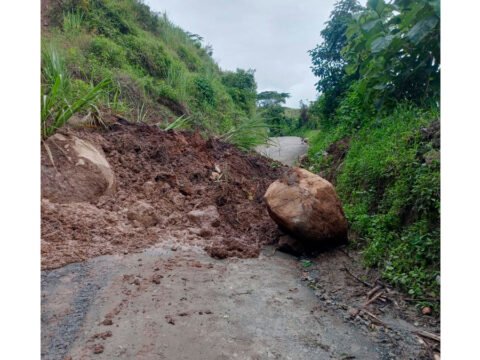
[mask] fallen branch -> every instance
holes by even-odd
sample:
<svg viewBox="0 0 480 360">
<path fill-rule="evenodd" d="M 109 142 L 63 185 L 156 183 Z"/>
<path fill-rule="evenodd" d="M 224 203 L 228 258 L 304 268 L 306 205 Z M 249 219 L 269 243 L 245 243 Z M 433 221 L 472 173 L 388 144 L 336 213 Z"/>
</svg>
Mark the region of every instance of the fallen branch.
<svg viewBox="0 0 480 360">
<path fill-rule="evenodd" d="M 348 253 L 348 252 L 341 248 L 337 249 L 344 254 L 346 256 L 353 260 L 353 257 L 349 254 Z"/>
<path fill-rule="evenodd" d="M 252 294 L 253 292 L 253 290 L 247 290 L 244 292 L 235 292 L 230 295 L 232 296 L 247 295 Z"/>
<path fill-rule="evenodd" d="M 412 331 L 416 334 L 421 336 L 435 341 L 440 342 L 440 336 L 436 334 L 421 330 L 416 330 L 418 331 Z"/>
<path fill-rule="evenodd" d="M 380 325 L 385 326 L 383 327 L 388 328 L 390 327 L 386 324 L 376 316 L 370 312 L 364 309 L 362 309 L 361 312 L 362 312 L 369 316 L 376 322 Z"/>
<path fill-rule="evenodd" d="M 363 305 L 365 307 L 372 303 L 383 295 L 385 293 L 382 291 L 380 291 Z"/>
<path fill-rule="evenodd" d="M 47 152 L 49 158 L 53 166 L 57 173 L 59 173 L 59 172 L 55 164 L 52 153 L 49 147 L 46 143 L 46 142 L 42 140 L 42 144 L 43 144 Z"/>
<path fill-rule="evenodd" d="M 344 268 L 341 269 L 347 272 L 347 273 L 355 279 L 360 282 L 364 285 L 371 288 L 374 286 L 368 283 L 369 282 L 364 281 L 355 275 L 351 272 L 350 271 L 345 265 Z"/>
<path fill-rule="evenodd" d="M 374 288 L 367 293 L 367 299 L 371 299 L 372 296 L 377 292 L 382 289 L 382 286 L 380 285 L 376 285 Z"/>
</svg>

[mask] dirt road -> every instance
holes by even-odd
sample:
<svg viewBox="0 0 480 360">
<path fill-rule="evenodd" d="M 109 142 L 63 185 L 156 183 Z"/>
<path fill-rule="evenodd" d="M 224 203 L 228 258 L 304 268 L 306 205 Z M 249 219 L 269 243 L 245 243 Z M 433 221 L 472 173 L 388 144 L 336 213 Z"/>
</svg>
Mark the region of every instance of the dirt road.
<svg viewBox="0 0 480 360">
<path fill-rule="evenodd" d="M 296 259 L 278 252 L 273 256 L 268 256 L 272 249 L 266 249 L 260 257 L 255 259 L 241 259 L 215 260 L 198 251 L 152 248 L 140 254 L 105 256 L 44 273 L 42 279 L 42 359 L 91 359 L 259 359 L 382 359 L 386 355 L 372 339 L 328 312 L 321 306 L 312 291 L 301 282 Z"/>
<path fill-rule="evenodd" d="M 270 144 L 256 147 L 256 151 L 261 154 L 267 157 L 271 158 L 280 162 L 286 165 L 293 166 L 298 161 L 299 157 L 303 155 L 307 152 L 308 146 L 301 137 L 289 136 L 284 136 L 282 137 L 274 137 L 270 138 Z"/>
<path fill-rule="evenodd" d="M 369 308 L 385 321 L 387 328 L 360 316 L 352 316 L 352 309 L 360 308 L 366 289 L 339 269 L 348 258 L 340 252 L 326 254 L 316 259 L 316 265 L 305 269 L 298 259 L 266 247 L 258 258 L 215 260 L 205 254 L 202 249 L 163 246 L 148 249 L 141 253 L 103 256 L 42 273 L 42 359 L 54 360 L 71 359 L 179 359 L 191 360 L 230 359 L 366 359 L 431 359 L 414 331 L 423 329 L 432 330 L 427 323 L 412 325 L 408 320 L 408 311 L 403 313 L 395 312 L 393 306 L 384 306 L 382 312 Z"/>
</svg>

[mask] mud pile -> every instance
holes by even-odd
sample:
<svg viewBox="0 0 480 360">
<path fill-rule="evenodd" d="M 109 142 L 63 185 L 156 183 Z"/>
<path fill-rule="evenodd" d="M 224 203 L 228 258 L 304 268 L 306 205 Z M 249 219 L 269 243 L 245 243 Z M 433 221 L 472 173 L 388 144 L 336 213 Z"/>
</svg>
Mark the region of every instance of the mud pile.
<svg viewBox="0 0 480 360">
<path fill-rule="evenodd" d="M 61 173 L 64 161 L 51 161 L 52 155 L 42 146 L 42 269 L 51 269 L 99 255 L 134 252 L 156 244 L 164 244 L 173 248 L 188 247 L 202 247 L 213 257 L 222 258 L 235 256 L 242 258 L 258 256 L 261 246 L 274 241 L 277 235 L 277 227 L 268 215 L 263 199 L 266 188 L 285 171 L 284 167 L 272 168 L 271 161 L 258 155 L 243 153 L 232 146 L 214 139 L 206 140 L 197 133 L 163 131 L 153 126 L 113 124 L 108 130 L 76 129 L 61 130 L 64 136 L 72 135 L 91 143 L 102 150 L 115 175 L 115 191 L 87 201 L 80 201 L 74 197 L 64 200 L 48 198 L 48 186 L 54 186 L 51 181 L 45 181 L 45 175 L 54 172 Z M 60 147 L 53 146 L 49 150 L 56 159 L 66 156 Z"/>
</svg>

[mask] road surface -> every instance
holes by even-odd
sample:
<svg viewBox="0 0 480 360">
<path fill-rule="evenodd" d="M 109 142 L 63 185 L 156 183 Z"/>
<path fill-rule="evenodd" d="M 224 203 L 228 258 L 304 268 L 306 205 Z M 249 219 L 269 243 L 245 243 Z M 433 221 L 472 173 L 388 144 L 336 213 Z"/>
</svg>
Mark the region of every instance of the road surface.
<svg viewBox="0 0 480 360">
<path fill-rule="evenodd" d="M 290 136 L 286 136 L 282 137 L 274 137 L 270 138 L 270 143 L 266 145 L 261 145 L 256 147 L 255 150 L 259 153 L 274 160 L 278 161 L 286 165 L 292 166 L 296 164 L 301 156 L 307 153 L 308 147 L 307 143 L 300 137 Z"/>
<path fill-rule="evenodd" d="M 230 359 L 354 359 L 381 359 L 377 344 L 365 334 L 329 313 L 319 303 L 315 295 L 301 280 L 297 259 L 278 252 L 273 255 L 270 247 L 257 259 L 238 259 L 214 260 L 198 250 L 177 250 L 153 248 L 137 254 L 98 257 L 82 263 L 68 265 L 62 268 L 42 273 L 42 359 L 54 360 L 71 359 L 189 359 L 193 360 Z"/>
</svg>

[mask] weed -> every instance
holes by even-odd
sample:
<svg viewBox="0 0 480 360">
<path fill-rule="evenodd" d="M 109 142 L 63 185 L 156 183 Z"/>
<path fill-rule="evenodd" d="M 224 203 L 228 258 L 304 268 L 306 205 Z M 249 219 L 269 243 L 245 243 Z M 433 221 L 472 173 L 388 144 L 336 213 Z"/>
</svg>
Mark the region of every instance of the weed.
<svg viewBox="0 0 480 360">
<path fill-rule="evenodd" d="M 301 260 L 301 264 L 303 268 L 308 268 L 312 266 L 313 264 L 313 262 L 309 260 Z"/>
<path fill-rule="evenodd" d="M 232 126 L 229 131 L 228 131 L 219 137 L 223 140 L 229 142 L 244 150 L 247 150 L 259 145 L 267 143 L 269 139 L 268 132 L 268 125 L 255 118 L 251 119 L 247 119 L 243 120 L 240 124 L 236 126 Z"/>
<path fill-rule="evenodd" d="M 41 97 L 41 122 L 42 136 L 45 138 L 51 135 L 62 126 L 75 114 L 86 108 L 95 108 L 95 102 L 104 92 L 110 84 L 110 80 L 106 79 L 94 86 L 90 86 L 87 90 L 80 95 L 72 92 L 72 82 L 66 70 L 64 63 L 55 50 L 51 49 L 43 53 L 44 66 L 42 72 L 44 79 L 43 91 Z"/>
<path fill-rule="evenodd" d="M 189 127 L 191 121 L 191 117 L 185 117 L 183 114 L 171 123 L 164 126 L 160 125 L 158 126 L 164 129 L 163 130 L 167 131 L 172 130 L 177 130 L 184 129 Z"/>
<path fill-rule="evenodd" d="M 76 35 L 81 32 L 82 28 L 82 23 L 84 18 L 83 14 L 79 11 L 74 12 L 71 11 L 69 12 L 64 13 L 63 18 L 63 30 L 66 34 L 71 35 Z"/>
</svg>

